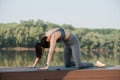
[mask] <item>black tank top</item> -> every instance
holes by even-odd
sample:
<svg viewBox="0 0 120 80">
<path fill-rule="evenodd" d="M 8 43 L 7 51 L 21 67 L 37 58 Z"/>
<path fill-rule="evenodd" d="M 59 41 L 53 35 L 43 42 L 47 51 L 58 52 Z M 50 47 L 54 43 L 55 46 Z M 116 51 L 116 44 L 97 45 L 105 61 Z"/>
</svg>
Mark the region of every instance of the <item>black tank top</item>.
<svg viewBox="0 0 120 80">
<path fill-rule="evenodd" d="M 58 31 L 62 32 L 61 33 L 60 39 L 59 37 L 57 40 L 57 42 L 62 42 L 60 41 L 64 40 L 65 36 L 65 32 L 63 28 L 60 28 L 58 29 L 51 34 L 51 35 Z"/>
</svg>

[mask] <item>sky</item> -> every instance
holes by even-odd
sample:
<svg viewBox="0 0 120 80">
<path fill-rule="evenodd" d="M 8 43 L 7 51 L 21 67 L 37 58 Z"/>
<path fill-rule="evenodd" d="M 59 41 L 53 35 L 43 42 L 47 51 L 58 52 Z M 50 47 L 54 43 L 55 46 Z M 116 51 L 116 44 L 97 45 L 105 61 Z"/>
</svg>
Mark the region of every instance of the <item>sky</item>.
<svg viewBox="0 0 120 80">
<path fill-rule="evenodd" d="M 34 19 L 35 21 L 39 19 L 44 21 L 45 22 L 49 22 L 61 25 L 64 24 L 69 24 L 75 27 L 84 28 L 111 28 L 120 29 L 120 0 L 0 0 L 0 23 L 8 23 L 15 22 L 19 23 L 21 20 L 25 20 Z"/>
</svg>

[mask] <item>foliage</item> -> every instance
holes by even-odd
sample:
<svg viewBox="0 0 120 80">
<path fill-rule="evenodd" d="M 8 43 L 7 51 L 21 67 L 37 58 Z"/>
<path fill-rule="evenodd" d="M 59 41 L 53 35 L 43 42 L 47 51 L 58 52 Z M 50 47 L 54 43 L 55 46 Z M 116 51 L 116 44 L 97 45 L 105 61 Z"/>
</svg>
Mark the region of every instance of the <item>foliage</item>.
<svg viewBox="0 0 120 80">
<path fill-rule="evenodd" d="M 69 24 L 66 24 L 60 25 L 48 22 L 45 22 L 39 19 L 40 20 L 34 21 L 35 20 L 31 20 L 25 21 L 27 20 L 21 20 L 20 23 L 5 23 L 7 24 L 0 23 L 0 48 L 7 47 L 34 47 L 37 41 L 38 42 L 40 37 L 47 31 L 53 28 L 56 28 L 61 27 L 69 30 L 75 34 L 79 39 L 80 40 L 80 44 L 81 48 L 94 49 L 115 49 L 120 50 L 120 29 L 96 29 L 80 28 L 76 28 Z M 61 47 L 61 44 L 59 44 L 58 47 Z"/>
</svg>

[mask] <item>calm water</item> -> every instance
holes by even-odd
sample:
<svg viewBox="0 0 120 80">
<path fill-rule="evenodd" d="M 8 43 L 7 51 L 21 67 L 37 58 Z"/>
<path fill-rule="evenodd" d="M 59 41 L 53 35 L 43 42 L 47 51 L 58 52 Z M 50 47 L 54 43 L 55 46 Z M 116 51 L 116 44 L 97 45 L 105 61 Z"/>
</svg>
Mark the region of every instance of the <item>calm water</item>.
<svg viewBox="0 0 120 80">
<path fill-rule="evenodd" d="M 24 67 L 30 65 L 32 65 L 35 59 L 35 52 L 33 51 L 0 51 L 0 67 Z M 81 52 L 81 57 L 82 61 L 87 61 L 95 63 L 97 60 L 101 61 L 101 62 L 106 64 L 109 65 L 120 65 L 120 52 L 112 53 L 114 52 L 106 52 L 102 53 L 98 52 Z M 54 55 L 51 65 L 54 66 L 52 65 L 57 66 L 62 66 L 64 65 L 63 60 L 63 52 L 59 51 L 60 52 L 56 52 Z M 48 52 L 46 51 L 43 56 L 38 65 L 39 66 L 41 66 L 45 64 L 46 62 L 47 54 Z"/>
</svg>

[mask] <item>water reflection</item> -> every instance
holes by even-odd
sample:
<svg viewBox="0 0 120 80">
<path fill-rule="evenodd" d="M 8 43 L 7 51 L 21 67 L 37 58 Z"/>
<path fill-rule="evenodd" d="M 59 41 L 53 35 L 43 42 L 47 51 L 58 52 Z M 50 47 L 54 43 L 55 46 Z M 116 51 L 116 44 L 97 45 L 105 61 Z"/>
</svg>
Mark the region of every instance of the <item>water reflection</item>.
<svg viewBox="0 0 120 80">
<path fill-rule="evenodd" d="M 35 59 L 35 52 L 33 51 L 0 51 L 0 67 L 24 67 L 30 65 L 32 65 Z M 95 63 L 98 60 L 106 64 L 111 65 L 120 65 L 120 52 L 117 52 L 115 53 L 111 51 L 107 52 L 90 51 L 89 51 L 87 52 L 81 52 L 81 57 L 82 61 L 87 61 Z M 64 65 L 63 60 L 63 52 L 61 51 L 57 52 L 54 55 L 51 65 L 58 66 L 62 66 Z M 48 51 L 46 51 L 42 57 L 42 58 L 39 63 L 38 66 L 41 66 L 45 64 L 46 62 L 47 55 Z"/>
<path fill-rule="evenodd" d="M 16 67 L 20 66 L 24 66 L 28 64 L 31 64 L 33 61 L 35 57 L 33 53 L 34 52 L 28 52 L 30 51 L 24 52 L 20 51 L 22 52 L 12 51 L 0 51 L 0 67 L 14 67 L 18 66 Z"/>
</svg>

